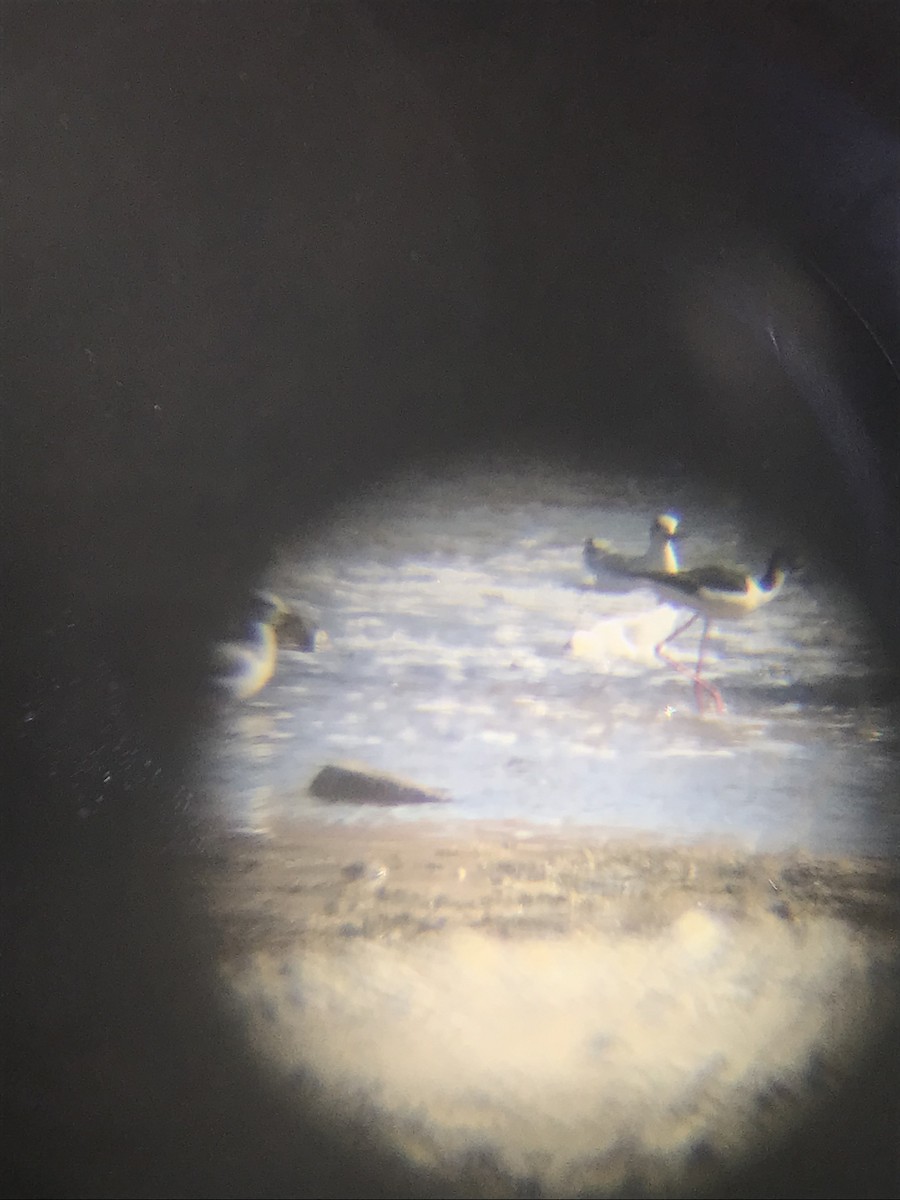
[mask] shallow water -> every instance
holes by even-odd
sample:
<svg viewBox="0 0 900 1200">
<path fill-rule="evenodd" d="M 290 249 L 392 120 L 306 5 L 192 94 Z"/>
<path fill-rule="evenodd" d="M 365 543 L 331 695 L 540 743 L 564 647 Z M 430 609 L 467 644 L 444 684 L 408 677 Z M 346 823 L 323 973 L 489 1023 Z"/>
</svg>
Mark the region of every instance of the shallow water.
<svg viewBox="0 0 900 1200">
<path fill-rule="evenodd" d="M 287 549 L 264 582 L 290 602 L 311 605 L 330 640 L 315 656 L 283 650 L 273 682 L 250 702 L 223 707 L 219 735 L 210 746 L 204 773 L 231 830 L 266 834 L 295 820 L 427 822 L 476 819 L 649 832 L 676 839 L 725 838 L 758 849 L 802 848 L 815 853 L 894 854 L 900 846 L 900 824 L 891 788 L 898 761 L 898 707 L 880 698 L 890 693 L 863 616 L 835 584 L 811 568 L 788 582 L 780 596 L 750 618 L 712 627 L 705 670 L 724 695 L 727 712 L 697 715 L 690 682 L 655 659 L 652 647 L 686 617 L 643 591 L 611 593 L 596 589 L 582 566 L 581 549 L 586 536 L 606 537 L 627 553 L 642 552 L 655 513 L 672 508 L 683 516 L 682 566 L 731 561 L 759 571 L 768 557 L 736 500 L 700 494 L 681 483 L 610 481 L 524 464 L 488 471 L 459 466 L 442 477 L 411 477 L 379 490 L 338 515 L 316 542 Z M 323 764 L 356 760 L 450 793 L 447 804 L 375 812 L 349 804 L 324 804 L 306 795 L 306 786 Z M 693 666 L 700 623 L 675 643 L 674 654 Z"/>
</svg>

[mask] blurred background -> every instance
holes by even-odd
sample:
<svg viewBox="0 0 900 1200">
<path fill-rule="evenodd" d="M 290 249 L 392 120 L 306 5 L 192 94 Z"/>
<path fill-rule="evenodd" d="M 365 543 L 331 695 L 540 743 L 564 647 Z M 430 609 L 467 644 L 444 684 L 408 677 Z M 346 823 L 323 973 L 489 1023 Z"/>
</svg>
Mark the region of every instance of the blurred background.
<svg viewBox="0 0 900 1200">
<path fill-rule="evenodd" d="M 886 663 L 900 660 L 897 536 L 900 493 L 900 330 L 898 16 L 890 4 L 150 4 L 4 3 L 3 688 L 4 1157 L 8 1191 L 26 1195 L 445 1195 L 447 1190 L 364 1141 L 348 1149 L 318 1116 L 302 1126 L 216 999 L 217 931 L 181 854 L 201 825 L 189 780 L 203 723 L 208 648 L 285 540 L 316 530 L 335 506 L 412 461 L 530 454 L 616 477 L 661 472 L 743 492 L 763 528 L 787 527 L 831 565 L 877 628 Z M 898 1050 L 892 1034 L 818 1122 L 734 1181 L 729 1195 L 892 1196 L 897 1188 L 897 1073 L 880 1070 Z"/>
</svg>

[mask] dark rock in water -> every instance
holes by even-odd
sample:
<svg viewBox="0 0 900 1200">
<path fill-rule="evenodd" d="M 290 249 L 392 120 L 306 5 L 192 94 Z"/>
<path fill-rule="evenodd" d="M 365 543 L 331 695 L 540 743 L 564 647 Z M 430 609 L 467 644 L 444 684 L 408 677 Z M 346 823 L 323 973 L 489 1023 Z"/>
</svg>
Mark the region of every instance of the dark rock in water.
<svg viewBox="0 0 900 1200">
<path fill-rule="evenodd" d="M 436 789 L 425 788 L 411 781 L 369 768 L 361 764 L 330 764 L 321 769 L 309 786 L 310 794 L 319 799 L 334 802 L 345 802 L 382 805 L 419 804 L 446 802 L 449 798 L 446 794 Z"/>
</svg>

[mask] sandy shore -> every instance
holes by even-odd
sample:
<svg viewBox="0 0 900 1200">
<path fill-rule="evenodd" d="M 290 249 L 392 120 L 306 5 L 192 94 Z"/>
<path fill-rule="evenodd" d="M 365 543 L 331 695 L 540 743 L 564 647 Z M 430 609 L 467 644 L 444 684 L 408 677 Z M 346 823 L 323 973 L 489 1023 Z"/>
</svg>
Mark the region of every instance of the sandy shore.
<svg viewBox="0 0 900 1200">
<path fill-rule="evenodd" d="M 895 993 L 899 920 L 896 866 L 871 860 L 818 860 L 802 855 L 756 855 L 722 847 L 678 847 L 572 830 L 563 835 L 534 828 L 462 825 L 438 831 L 398 824 L 364 828 L 296 826 L 267 842 L 225 840 L 209 858 L 210 899 L 223 931 L 222 973 L 254 1041 L 307 1107 L 313 1100 L 333 1122 L 362 1123 L 410 1165 L 439 1174 L 464 1195 L 678 1194 L 714 1186 L 718 1177 L 777 1142 L 833 1092 L 877 1033 Z"/>
</svg>

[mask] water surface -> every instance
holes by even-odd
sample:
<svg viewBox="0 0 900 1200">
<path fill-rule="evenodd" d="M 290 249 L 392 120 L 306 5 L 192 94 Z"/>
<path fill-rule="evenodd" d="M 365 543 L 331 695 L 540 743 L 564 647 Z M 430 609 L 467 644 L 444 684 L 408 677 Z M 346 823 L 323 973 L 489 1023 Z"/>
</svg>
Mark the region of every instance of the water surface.
<svg viewBox="0 0 900 1200">
<path fill-rule="evenodd" d="M 313 816 L 327 822 L 497 820 L 561 827 L 588 826 L 681 839 L 726 838 L 755 849 L 801 848 L 815 853 L 888 854 L 900 847 L 900 825 L 891 796 L 897 764 L 897 711 L 865 616 L 813 562 L 767 607 L 745 620 L 712 626 L 705 669 L 725 697 L 726 714 L 697 714 L 690 682 L 657 660 L 652 647 L 686 616 L 643 591 L 609 593 L 594 587 L 581 562 L 585 537 L 606 537 L 627 552 L 642 552 L 655 513 L 673 509 L 684 518 L 683 566 L 724 561 L 761 572 L 769 553 L 737 498 L 709 496 L 681 481 L 604 480 L 532 463 L 492 469 L 448 468 L 446 474 L 410 476 L 349 505 L 318 538 L 286 549 L 265 582 L 290 602 L 311 605 L 330 640 L 315 656 L 283 650 L 274 680 L 252 702 L 224 707 L 219 735 L 209 749 L 207 771 L 230 830 L 263 833 Z M 448 792 L 449 804 L 386 811 L 324 804 L 307 796 L 306 785 L 324 764 L 352 759 Z M 696 657 L 699 623 L 672 650 L 690 666 Z"/>
</svg>

